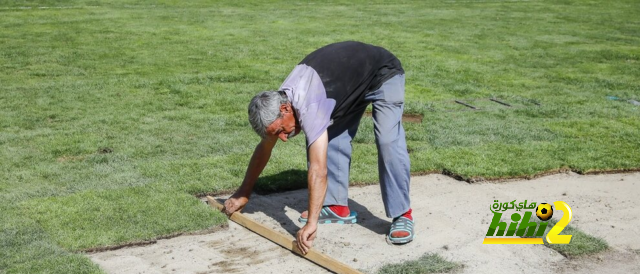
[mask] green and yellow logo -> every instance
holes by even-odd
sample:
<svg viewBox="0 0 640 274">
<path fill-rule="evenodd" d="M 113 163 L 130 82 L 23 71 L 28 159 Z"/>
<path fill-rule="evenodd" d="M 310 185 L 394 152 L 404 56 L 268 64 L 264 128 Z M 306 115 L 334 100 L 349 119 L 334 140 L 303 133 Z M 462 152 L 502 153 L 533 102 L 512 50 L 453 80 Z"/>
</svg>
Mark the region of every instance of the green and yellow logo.
<svg viewBox="0 0 640 274">
<path fill-rule="evenodd" d="M 516 204 L 516 200 L 509 202 L 501 203 L 497 200 L 494 200 L 494 204 L 489 209 L 494 213 L 491 223 L 484 239 L 483 244 L 544 244 L 543 237 L 548 226 L 548 222 L 553 216 L 554 212 L 554 208 L 551 204 L 541 203 L 537 207 L 535 202 L 527 205 L 527 200 Z M 572 235 L 558 235 L 572 219 L 572 211 L 569 205 L 562 201 L 557 201 L 553 203 L 556 211 L 559 210 L 564 212 L 562 217 L 551 229 L 547 234 L 546 241 L 549 244 L 566 244 L 570 243 Z M 503 211 L 512 210 L 521 211 L 525 211 L 523 217 L 519 212 L 512 213 L 510 217 L 511 223 L 501 221 Z M 541 222 L 532 221 L 533 212 Z M 526 234 L 526 238 L 516 238 L 512 236 L 525 237 Z"/>
</svg>

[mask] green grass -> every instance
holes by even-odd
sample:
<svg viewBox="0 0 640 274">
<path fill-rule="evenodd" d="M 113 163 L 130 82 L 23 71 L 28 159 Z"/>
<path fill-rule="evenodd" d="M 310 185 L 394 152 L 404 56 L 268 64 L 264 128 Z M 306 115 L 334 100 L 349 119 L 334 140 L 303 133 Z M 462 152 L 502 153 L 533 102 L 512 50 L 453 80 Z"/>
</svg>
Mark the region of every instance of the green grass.
<svg viewBox="0 0 640 274">
<path fill-rule="evenodd" d="M 311 51 L 328 43 L 345 40 L 358 40 L 384 46 L 400 57 L 407 73 L 407 112 L 425 115 L 423 124 L 405 123 L 413 172 L 445 171 L 465 177 L 492 178 L 527 175 L 562 168 L 584 171 L 639 168 L 640 108 L 626 102 L 607 100 L 608 95 L 640 101 L 640 9 L 635 1 L 419 1 L 402 3 L 338 1 L 331 3 L 251 1 L 163 1 L 23 0 L 0 3 L 0 200 L 0 272 L 97 272 L 96 266 L 73 252 L 83 248 L 117 244 L 219 225 L 225 219 L 196 201 L 191 195 L 214 192 L 228 192 L 239 185 L 254 145 L 259 141 L 247 123 L 246 106 L 256 91 L 277 88 L 295 64 Z M 257 188 L 264 192 L 303 187 L 306 167 L 303 138 L 295 138 L 291 144 L 278 146 Z M 370 118 L 365 118 L 354 142 L 353 182 L 376 183 L 376 153 Z M 482 107 L 482 111 L 469 111 L 451 101 L 459 98 Z M 495 96 L 515 105 L 510 109 L 484 100 Z"/>
<path fill-rule="evenodd" d="M 588 234 L 572 226 L 567 226 L 559 235 L 573 235 L 569 244 L 549 244 L 545 242 L 545 246 L 546 246 L 556 251 L 569 258 L 572 258 L 580 256 L 595 254 L 600 252 L 605 251 L 609 248 L 608 244 L 603 239 Z M 552 220 L 549 224 L 550 228 L 557 222 Z M 545 232 L 544 238 L 546 238 L 546 234 Z"/>
<path fill-rule="evenodd" d="M 377 274 L 416 274 L 439 273 L 448 273 L 459 269 L 463 267 L 461 264 L 449 261 L 436 254 L 425 254 L 418 259 L 395 264 L 385 265 L 378 270 Z"/>
<path fill-rule="evenodd" d="M 88 191 L 75 195 L 34 200 L 27 204 L 28 214 L 34 217 L 37 223 L 54 238 L 65 248 L 74 250 L 125 242 L 141 239 L 149 239 L 155 236 L 194 230 L 209 226 L 211 222 L 222 223 L 226 219 L 220 214 L 216 214 L 200 201 L 185 193 L 167 192 L 156 192 L 143 188 L 130 188 L 111 191 Z M 153 217 L 146 216 L 151 213 Z M 131 204 L 137 205 L 132 208 Z"/>
<path fill-rule="evenodd" d="M 586 233 L 581 230 L 569 225 L 562 230 L 559 235 L 572 235 L 571 240 L 569 244 L 549 244 L 546 240 L 547 235 L 551 228 L 556 225 L 558 221 L 555 219 L 550 219 L 548 223 L 547 227 L 543 236 L 545 246 L 554 250 L 566 257 L 573 258 L 581 256 L 594 254 L 608 250 L 609 246 L 605 240 L 599 237 L 593 236 Z M 542 223 L 536 218 L 534 221 L 538 223 Z M 523 236 L 526 238 L 531 238 L 534 236 Z"/>
</svg>

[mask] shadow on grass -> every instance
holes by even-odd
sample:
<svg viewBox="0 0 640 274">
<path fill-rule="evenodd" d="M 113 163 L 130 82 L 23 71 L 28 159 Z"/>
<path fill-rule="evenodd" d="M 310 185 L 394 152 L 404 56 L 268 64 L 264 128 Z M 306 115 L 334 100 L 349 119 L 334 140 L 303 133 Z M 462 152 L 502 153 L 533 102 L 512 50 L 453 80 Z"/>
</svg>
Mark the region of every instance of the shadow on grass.
<svg viewBox="0 0 640 274">
<path fill-rule="evenodd" d="M 264 195 L 281 192 L 296 190 L 307 188 L 307 170 L 291 169 L 275 174 L 266 176 L 262 176 L 258 179 L 254 188 L 254 192 L 261 195 Z"/>
</svg>

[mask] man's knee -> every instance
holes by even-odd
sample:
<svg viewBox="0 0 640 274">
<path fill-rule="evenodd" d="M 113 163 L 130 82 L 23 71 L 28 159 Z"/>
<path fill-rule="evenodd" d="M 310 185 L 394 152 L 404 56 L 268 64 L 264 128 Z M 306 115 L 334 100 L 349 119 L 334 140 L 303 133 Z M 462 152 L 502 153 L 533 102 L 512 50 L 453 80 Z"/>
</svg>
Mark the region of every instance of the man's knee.
<svg viewBox="0 0 640 274">
<path fill-rule="evenodd" d="M 398 140 L 399 136 L 393 136 L 385 135 L 383 136 L 379 136 L 376 141 L 378 146 L 380 150 L 390 150 L 395 149 L 395 147 L 399 145 L 399 144 Z"/>
</svg>

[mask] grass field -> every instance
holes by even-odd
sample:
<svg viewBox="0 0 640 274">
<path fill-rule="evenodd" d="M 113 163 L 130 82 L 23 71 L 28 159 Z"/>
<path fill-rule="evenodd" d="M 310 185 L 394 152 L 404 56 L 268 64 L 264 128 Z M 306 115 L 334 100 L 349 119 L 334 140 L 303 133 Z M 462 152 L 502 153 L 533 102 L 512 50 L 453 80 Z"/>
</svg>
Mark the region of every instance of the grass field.
<svg viewBox="0 0 640 274">
<path fill-rule="evenodd" d="M 0 244 L 0 272 L 88 273 L 101 271 L 87 259 L 74 251 L 154 238 L 161 235 L 204 229 L 226 221 L 194 198 L 195 194 L 230 191 L 239 185 L 257 138 L 248 125 L 246 107 L 250 98 L 258 91 L 277 88 L 292 68 L 309 52 L 332 41 L 357 40 L 384 46 L 400 58 L 407 73 L 407 112 L 424 115 L 423 123 L 405 123 L 413 172 L 445 172 L 467 178 L 494 178 L 524 176 L 566 167 L 581 172 L 640 168 L 640 108 L 625 100 L 640 100 L 640 7 L 636 1 L 422 1 L 397 3 L 341 1 L 332 4 L 259 1 L 25 1 L 0 2 Z M 267 191 L 304 187 L 306 167 L 303 138 L 295 138 L 290 145 L 279 145 L 257 188 Z M 355 183 L 376 183 L 376 155 L 371 120 L 365 117 L 355 143 L 352 179 Z M 475 112 L 452 102 L 458 99 L 481 107 Z M 494 97 L 514 105 L 510 108 L 485 100 Z M 624 100 L 609 100 L 610 95 Z"/>
</svg>

